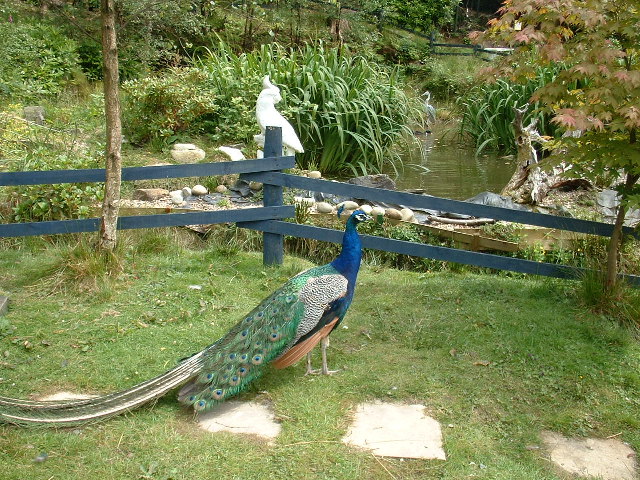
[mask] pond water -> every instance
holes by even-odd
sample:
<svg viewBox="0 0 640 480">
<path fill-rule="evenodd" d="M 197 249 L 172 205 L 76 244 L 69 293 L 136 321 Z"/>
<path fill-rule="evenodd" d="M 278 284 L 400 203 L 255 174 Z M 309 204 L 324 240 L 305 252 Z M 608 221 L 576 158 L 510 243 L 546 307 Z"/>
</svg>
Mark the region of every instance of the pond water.
<svg viewBox="0 0 640 480">
<path fill-rule="evenodd" d="M 423 146 L 423 155 L 418 150 L 408 153 L 405 158 L 405 167 L 395 179 L 398 190 L 423 189 L 425 194 L 451 199 L 464 200 L 484 191 L 500 192 L 512 176 L 515 166 L 514 159 L 491 152 L 487 154 L 476 157 L 474 146 L 460 143 L 455 132 L 435 128 L 431 134 L 423 134 L 416 136 Z M 409 164 L 419 165 L 429 170 L 425 172 L 421 169 Z M 388 171 L 389 176 L 394 177 L 394 171 Z"/>
</svg>

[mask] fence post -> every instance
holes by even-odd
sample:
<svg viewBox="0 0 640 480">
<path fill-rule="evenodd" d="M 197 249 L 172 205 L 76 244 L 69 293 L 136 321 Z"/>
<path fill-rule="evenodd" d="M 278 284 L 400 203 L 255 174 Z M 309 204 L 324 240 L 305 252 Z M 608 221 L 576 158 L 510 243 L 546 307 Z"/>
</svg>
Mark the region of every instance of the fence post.
<svg viewBox="0 0 640 480">
<path fill-rule="evenodd" d="M 281 265 L 283 262 L 284 248 L 284 235 L 265 232 L 263 234 L 263 263 L 266 265 Z M 277 157 L 282 156 L 282 131 L 281 127 L 267 126 L 265 134 L 264 157 Z M 263 206 L 283 206 L 283 188 L 279 186 L 263 184 Z"/>
</svg>

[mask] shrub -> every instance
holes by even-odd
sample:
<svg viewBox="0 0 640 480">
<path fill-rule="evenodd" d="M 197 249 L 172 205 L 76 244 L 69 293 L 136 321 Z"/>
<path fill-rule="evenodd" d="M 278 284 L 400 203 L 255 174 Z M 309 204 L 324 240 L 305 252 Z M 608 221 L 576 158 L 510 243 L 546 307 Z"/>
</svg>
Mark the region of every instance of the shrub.
<svg viewBox="0 0 640 480">
<path fill-rule="evenodd" d="M 156 138 L 168 143 L 174 142 L 178 135 L 187 132 L 197 132 L 203 129 L 207 118 L 212 118 L 217 109 L 215 95 L 211 89 L 207 87 L 208 79 L 207 75 L 199 69 L 193 68 L 184 69 L 174 68 L 168 70 L 161 75 L 125 82 L 122 88 L 127 95 L 126 102 L 127 106 L 124 117 L 125 131 L 133 143 L 144 143 Z"/>
<path fill-rule="evenodd" d="M 103 184 L 91 183 L 85 184 L 50 184 L 23 186 L 11 189 L 7 192 L 12 206 L 13 216 L 13 221 L 20 222 L 54 220 L 89 217 L 91 213 L 91 207 L 101 200 L 103 195 Z M 29 170 L 54 170 L 96 168 L 100 166 L 97 158 L 73 156 L 63 154 L 53 158 L 38 155 L 37 150 L 31 162 Z"/>
<path fill-rule="evenodd" d="M 40 96 L 57 94 L 62 91 L 66 81 L 71 77 L 74 71 L 79 71 L 79 60 L 76 51 L 76 44 L 53 26 L 12 23 L 0 23 L 0 56 L 2 60 L 0 64 L 0 95 L 10 97 L 14 99 L 29 99 Z"/>
</svg>

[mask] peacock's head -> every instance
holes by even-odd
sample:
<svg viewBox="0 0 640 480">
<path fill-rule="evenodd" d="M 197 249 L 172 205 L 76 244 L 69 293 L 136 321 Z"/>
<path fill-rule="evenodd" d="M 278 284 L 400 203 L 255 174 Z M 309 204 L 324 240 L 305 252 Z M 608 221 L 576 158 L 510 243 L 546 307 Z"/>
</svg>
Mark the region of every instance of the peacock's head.
<svg viewBox="0 0 640 480">
<path fill-rule="evenodd" d="M 368 221 L 372 219 L 372 217 L 361 210 L 358 209 L 353 211 L 349 217 L 348 221 L 352 221 L 356 225 L 363 222 Z M 341 205 L 337 211 L 337 215 L 340 219 L 343 213 L 345 209 L 344 205 Z"/>
</svg>

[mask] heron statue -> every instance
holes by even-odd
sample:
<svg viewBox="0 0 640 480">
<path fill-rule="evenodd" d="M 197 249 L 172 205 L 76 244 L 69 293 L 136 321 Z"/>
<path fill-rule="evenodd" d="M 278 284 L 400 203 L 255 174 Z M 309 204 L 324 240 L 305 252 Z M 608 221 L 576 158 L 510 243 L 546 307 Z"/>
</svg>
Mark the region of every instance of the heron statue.
<svg viewBox="0 0 640 480">
<path fill-rule="evenodd" d="M 431 95 L 429 91 L 424 91 L 423 96 L 425 97 L 424 104 L 424 109 L 427 116 L 427 123 L 430 125 L 435 123 L 436 117 L 436 110 L 434 106 L 430 104 Z"/>
</svg>

